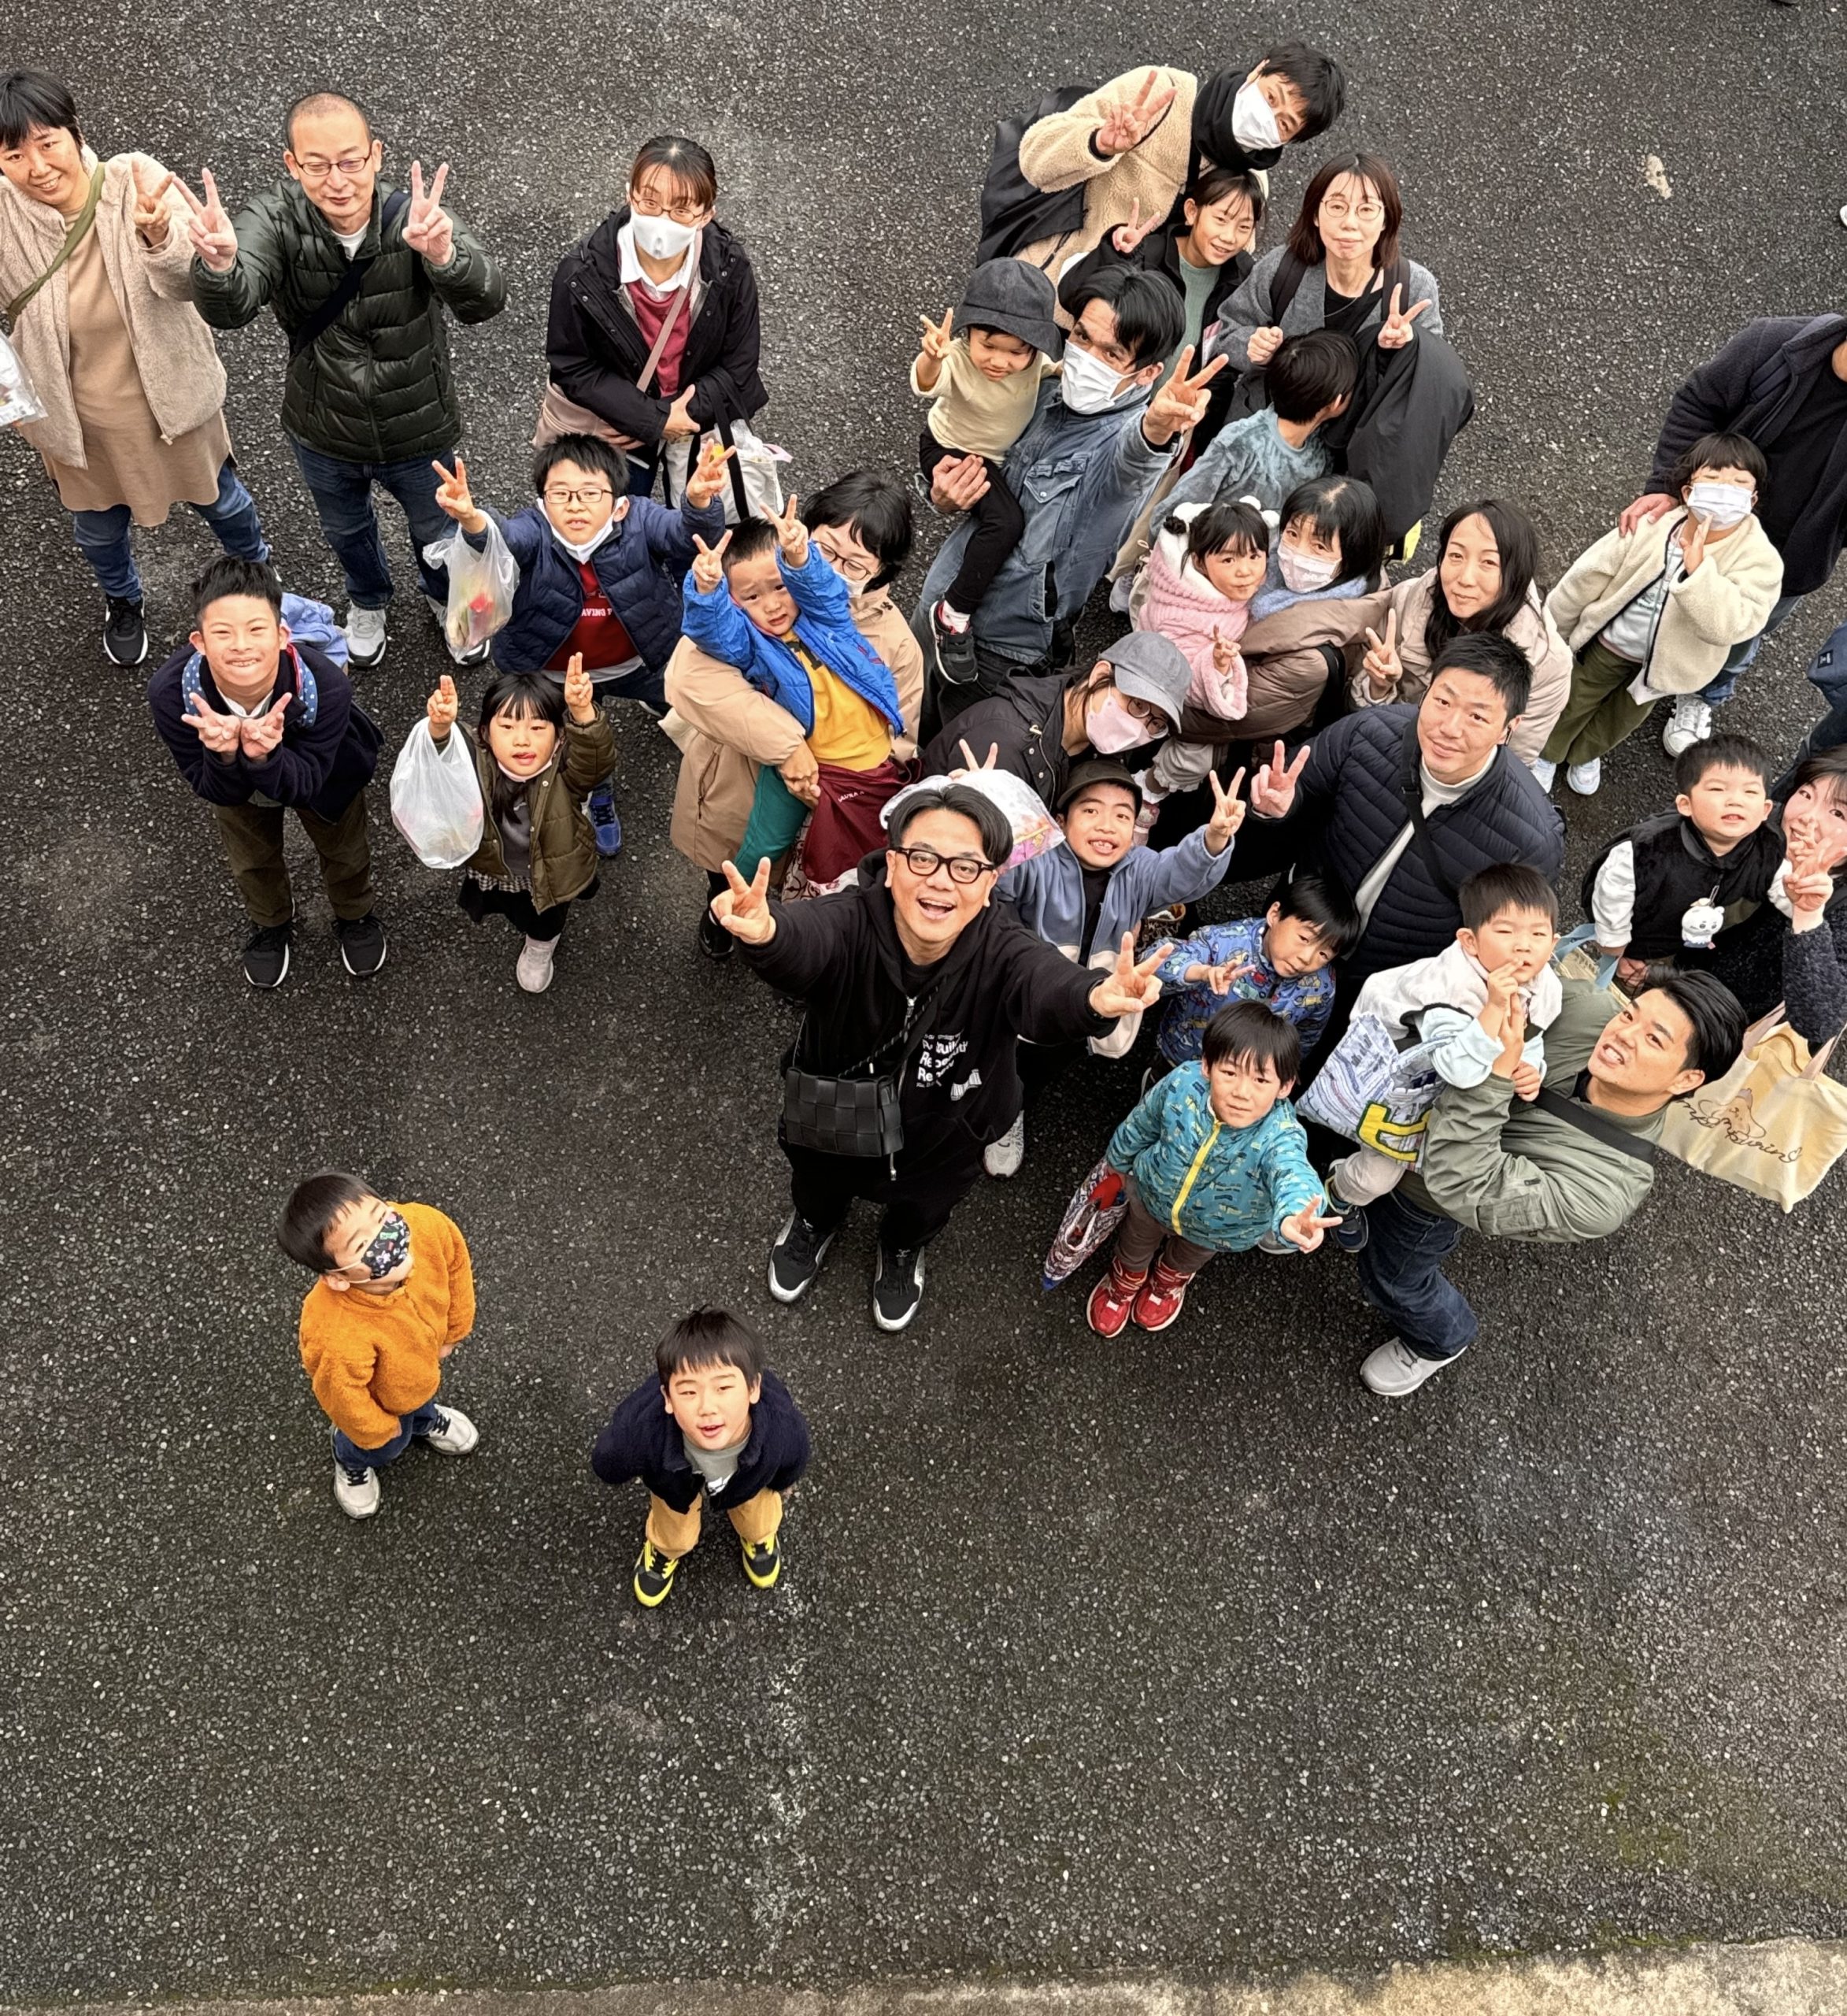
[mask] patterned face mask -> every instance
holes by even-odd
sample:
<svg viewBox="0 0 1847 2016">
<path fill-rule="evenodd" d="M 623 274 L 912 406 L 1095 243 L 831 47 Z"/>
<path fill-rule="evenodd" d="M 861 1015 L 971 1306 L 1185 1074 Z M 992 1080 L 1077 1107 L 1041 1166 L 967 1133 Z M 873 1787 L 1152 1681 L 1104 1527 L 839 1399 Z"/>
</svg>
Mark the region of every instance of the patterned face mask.
<svg viewBox="0 0 1847 2016">
<path fill-rule="evenodd" d="M 379 1280 L 394 1272 L 409 1258 L 410 1249 L 410 1228 L 401 1214 L 389 1210 L 379 1230 L 354 1264 L 363 1265 L 372 1279 Z"/>
</svg>

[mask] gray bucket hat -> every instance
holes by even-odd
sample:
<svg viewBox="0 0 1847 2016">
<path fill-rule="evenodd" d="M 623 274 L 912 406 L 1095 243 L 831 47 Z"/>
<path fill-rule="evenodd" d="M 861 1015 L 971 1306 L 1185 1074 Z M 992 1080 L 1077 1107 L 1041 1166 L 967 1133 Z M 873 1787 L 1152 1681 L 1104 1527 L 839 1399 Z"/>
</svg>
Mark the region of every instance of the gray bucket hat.
<svg viewBox="0 0 1847 2016">
<path fill-rule="evenodd" d="M 1055 319 L 1057 292 L 1050 277 L 1039 269 L 1017 258 L 1003 258 L 986 261 L 972 272 L 955 313 L 954 328 L 960 332 L 974 326 L 992 328 L 1018 337 L 1051 359 L 1062 356 L 1064 338 Z"/>
<path fill-rule="evenodd" d="M 1164 636 L 1153 631 L 1132 631 L 1100 654 L 1112 668 L 1116 687 L 1124 695 L 1160 707 L 1168 717 L 1176 731 L 1182 724 L 1182 712 L 1191 680 L 1191 667 L 1177 645 Z"/>
</svg>

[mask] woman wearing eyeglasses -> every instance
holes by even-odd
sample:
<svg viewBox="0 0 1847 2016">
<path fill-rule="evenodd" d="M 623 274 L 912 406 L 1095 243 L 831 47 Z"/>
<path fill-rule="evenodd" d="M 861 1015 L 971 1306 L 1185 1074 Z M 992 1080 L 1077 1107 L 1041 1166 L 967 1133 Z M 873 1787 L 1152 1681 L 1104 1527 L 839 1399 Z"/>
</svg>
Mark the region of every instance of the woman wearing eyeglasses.
<svg viewBox="0 0 1847 2016">
<path fill-rule="evenodd" d="M 553 273 L 546 344 L 551 384 L 541 418 L 541 435 L 590 428 L 627 454 L 631 491 L 646 496 L 670 450 L 688 456 L 701 432 L 756 414 L 768 398 L 758 373 L 760 333 L 757 281 L 747 254 L 715 215 L 719 184 L 712 156 L 694 140 L 663 135 L 642 144 L 630 173 L 628 199 L 568 252 Z"/>
</svg>

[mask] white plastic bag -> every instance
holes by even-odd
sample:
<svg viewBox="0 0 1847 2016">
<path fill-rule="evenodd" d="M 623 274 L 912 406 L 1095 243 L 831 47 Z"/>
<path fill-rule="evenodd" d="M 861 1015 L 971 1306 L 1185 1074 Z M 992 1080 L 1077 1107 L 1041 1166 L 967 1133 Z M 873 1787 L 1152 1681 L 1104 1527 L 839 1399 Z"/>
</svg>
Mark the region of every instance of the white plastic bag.
<svg viewBox="0 0 1847 2016">
<path fill-rule="evenodd" d="M 1064 843 L 1063 831 L 1031 786 L 1010 772 L 978 768 L 963 770 L 953 776 L 935 774 L 920 778 L 894 796 L 881 813 L 881 821 L 889 830 L 894 814 L 911 793 L 925 788 L 940 789 L 953 783 L 971 787 L 990 799 L 1007 817 L 1013 833 L 1013 846 L 1002 870 L 1012 868 Z"/>
<path fill-rule="evenodd" d="M 428 565 L 446 569 L 449 587 L 443 630 L 452 653 L 458 655 L 487 642 L 505 628 L 510 618 L 519 580 L 518 568 L 492 516 L 487 517 L 484 547 L 479 551 L 468 543 L 458 525 L 446 538 L 425 547 L 423 557 Z"/>
<path fill-rule="evenodd" d="M 735 465 L 741 478 L 751 515 L 762 519 L 780 513 L 784 504 L 779 466 L 792 460 L 787 450 L 762 440 L 746 423 L 738 421 L 730 423 L 731 443 L 736 454 L 725 466 L 727 480 L 720 494 L 727 524 L 736 524 L 739 521 L 735 487 L 729 473 Z M 683 492 L 692 465 L 695 445 L 688 436 L 668 444 L 666 456 L 672 495 L 676 498 Z M 701 454 L 708 444 L 725 445 L 717 430 L 708 430 L 698 439 L 697 449 Z"/>
<path fill-rule="evenodd" d="M 393 821 L 422 864 L 432 868 L 447 869 L 464 866 L 480 847 L 484 828 L 484 809 L 472 751 L 460 728 L 453 728 L 440 749 L 435 745 L 426 718 L 415 723 L 399 752 L 390 779 L 390 800 Z"/>
<path fill-rule="evenodd" d="M 46 417 L 46 410 L 30 380 L 23 364 L 6 336 L 0 333 L 0 425 L 42 420 Z"/>
</svg>

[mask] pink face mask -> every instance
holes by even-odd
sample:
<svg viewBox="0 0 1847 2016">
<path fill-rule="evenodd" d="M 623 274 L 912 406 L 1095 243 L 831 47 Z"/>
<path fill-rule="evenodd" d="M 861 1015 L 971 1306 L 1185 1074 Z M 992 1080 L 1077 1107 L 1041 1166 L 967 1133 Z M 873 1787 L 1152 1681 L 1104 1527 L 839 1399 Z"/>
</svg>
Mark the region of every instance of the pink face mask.
<svg viewBox="0 0 1847 2016">
<path fill-rule="evenodd" d="M 1113 692 L 1089 713 L 1086 721 L 1087 736 L 1093 747 L 1104 754 L 1116 754 L 1153 739 L 1146 724 L 1125 707 Z"/>
</svg>

